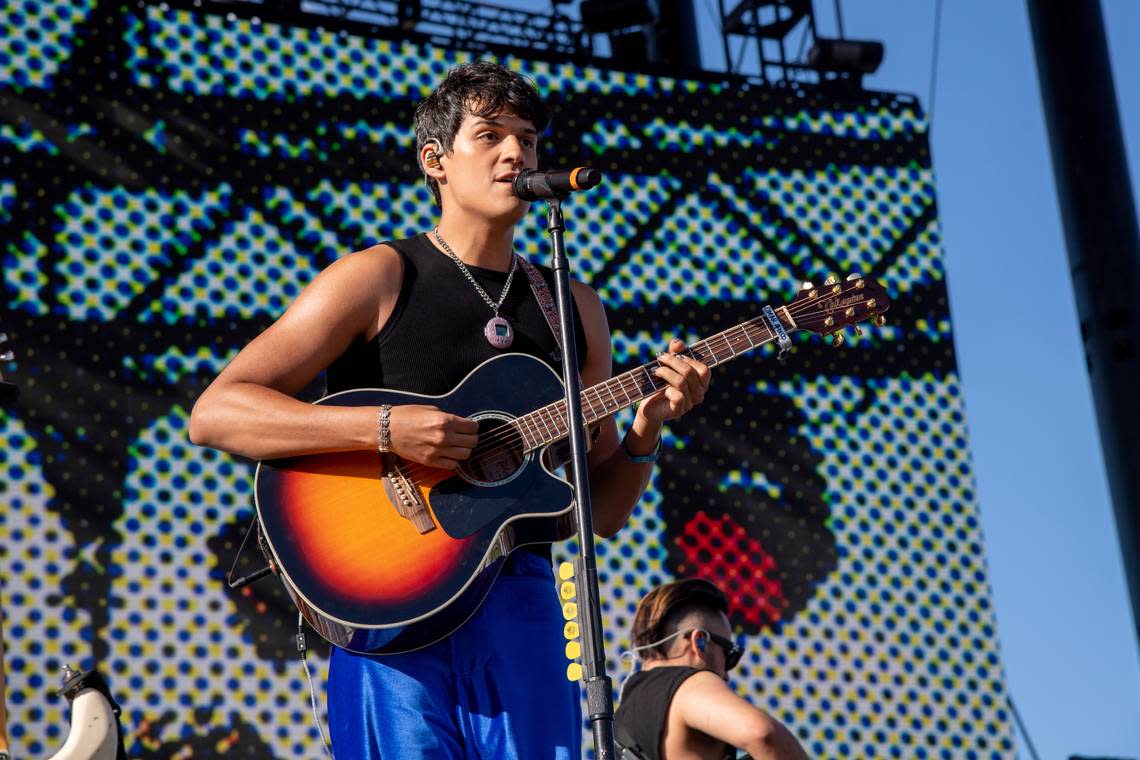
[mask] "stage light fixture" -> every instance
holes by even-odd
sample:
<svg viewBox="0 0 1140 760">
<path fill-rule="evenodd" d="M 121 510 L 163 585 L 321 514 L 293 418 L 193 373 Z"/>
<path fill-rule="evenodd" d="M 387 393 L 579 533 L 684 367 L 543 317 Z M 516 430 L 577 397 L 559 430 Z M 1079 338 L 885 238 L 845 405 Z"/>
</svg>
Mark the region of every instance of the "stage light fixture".
<svg viewBox="0 0 1140 760">
<path fill-rule="evenodd" d="M 883 59 L 885 47 L 880 42 L 843 39 L 816 38 L 814 43 L 807 55 L 806 61 L 808 66 L 821 71 L 861 75 L 870 74 L 877 70 Z"/>
</svg>

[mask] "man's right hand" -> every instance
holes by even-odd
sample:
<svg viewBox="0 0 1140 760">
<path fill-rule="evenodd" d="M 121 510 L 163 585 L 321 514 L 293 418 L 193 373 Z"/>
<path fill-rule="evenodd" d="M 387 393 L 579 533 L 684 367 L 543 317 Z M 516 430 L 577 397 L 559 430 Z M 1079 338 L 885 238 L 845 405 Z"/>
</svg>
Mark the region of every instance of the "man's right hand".
<svg viewBox="0 0 1140 760">
<path fill-rule="evenodd" d="M 391 449 L 402 458 L 440 469 L 455 469 L 459 462 L 468 459 L 478 440 L 478 422 L 446 412 L 434 406 L 422 405 L 400 405 L 392 407 L 389 422 Z"/>
</svg>

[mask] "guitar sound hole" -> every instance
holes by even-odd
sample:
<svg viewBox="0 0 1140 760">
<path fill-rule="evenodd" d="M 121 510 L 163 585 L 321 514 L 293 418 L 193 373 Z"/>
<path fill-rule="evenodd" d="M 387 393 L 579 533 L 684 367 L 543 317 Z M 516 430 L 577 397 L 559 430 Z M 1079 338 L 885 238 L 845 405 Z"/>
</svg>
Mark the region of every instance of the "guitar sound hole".
<svg viewBox="0 0 1140 760">
<path fill-rule="evenodd" d="M 459 465 L 457 472 L 468 481 L 479 484 L 491 485 L 509 481 L 518 475 L 530 457 L 524 453 L 524 445 L 520 434 L 508 424 L 509 420 L 496 417 L 478 418 L 480 425 L 478 434 L 479 441 L 473 450 L 470 458 Z"/>
</svg>

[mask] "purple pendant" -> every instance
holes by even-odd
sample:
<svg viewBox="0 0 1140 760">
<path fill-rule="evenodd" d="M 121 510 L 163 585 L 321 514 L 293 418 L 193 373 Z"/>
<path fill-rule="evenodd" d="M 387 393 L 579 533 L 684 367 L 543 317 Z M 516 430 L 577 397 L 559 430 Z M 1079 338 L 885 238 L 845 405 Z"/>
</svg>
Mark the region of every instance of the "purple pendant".
<svg viewBox="0 0 1140 760">
<path fill-rule="evenodd" d="M 513 329 L 510 323 L 504 318 L 496 316 L 487 321 L 484 329 L 484 333 L 489 343 L 494 347 L 501 350 L 509 348 L 513 342 Z"/>
</svg>

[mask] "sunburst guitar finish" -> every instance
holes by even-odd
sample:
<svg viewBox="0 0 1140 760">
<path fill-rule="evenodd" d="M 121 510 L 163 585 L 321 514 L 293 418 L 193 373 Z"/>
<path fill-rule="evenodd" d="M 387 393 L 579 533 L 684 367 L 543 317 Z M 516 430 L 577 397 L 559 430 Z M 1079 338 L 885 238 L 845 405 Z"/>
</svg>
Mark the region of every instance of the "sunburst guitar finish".
<svg viewBox="0 0 1140 760">
<path fill-rule="evenodd" d="M 323 454 L 260 463 L 256 477 L 257 512 L 273 563 L 305 619 L 327 640 L 350 650 L 374 655 L 419 649 L 445 636 L 468 619 L 485 597 L 508 553 L 520 545 L 564 540 L 573 534 L 571 485 L 555 473 L 558 456 L 552 454 L 569 434 L 563 385 L 557 375 L 539 359 L 523 354 L 504 354 L 477 366 L 450 394 L 431 396 L 377 389 L 347 391 L 323 398 L 318 404 L 348 406 L 428 404 L 479 422 L 479 442 L 456 471 L 436 469 L 367 451 Z M 689 346 L 683 354 L 713 367 L 775 340 L 783 353 L 792 345 L 787 333 L 797 330 L 832 335 L 840 346 L 843 328 L 882 315 L 890 304 L 886 292 L 875 280 L 852 275 L 844 282 L 829 278 L 822 289 L 807 283 L 792 302 Z M 655 360 L 581 391 L 583 424 L 590 425 L 662 390 L 666 383 L 653 373 L 659 365 Z"/>
</svg>

